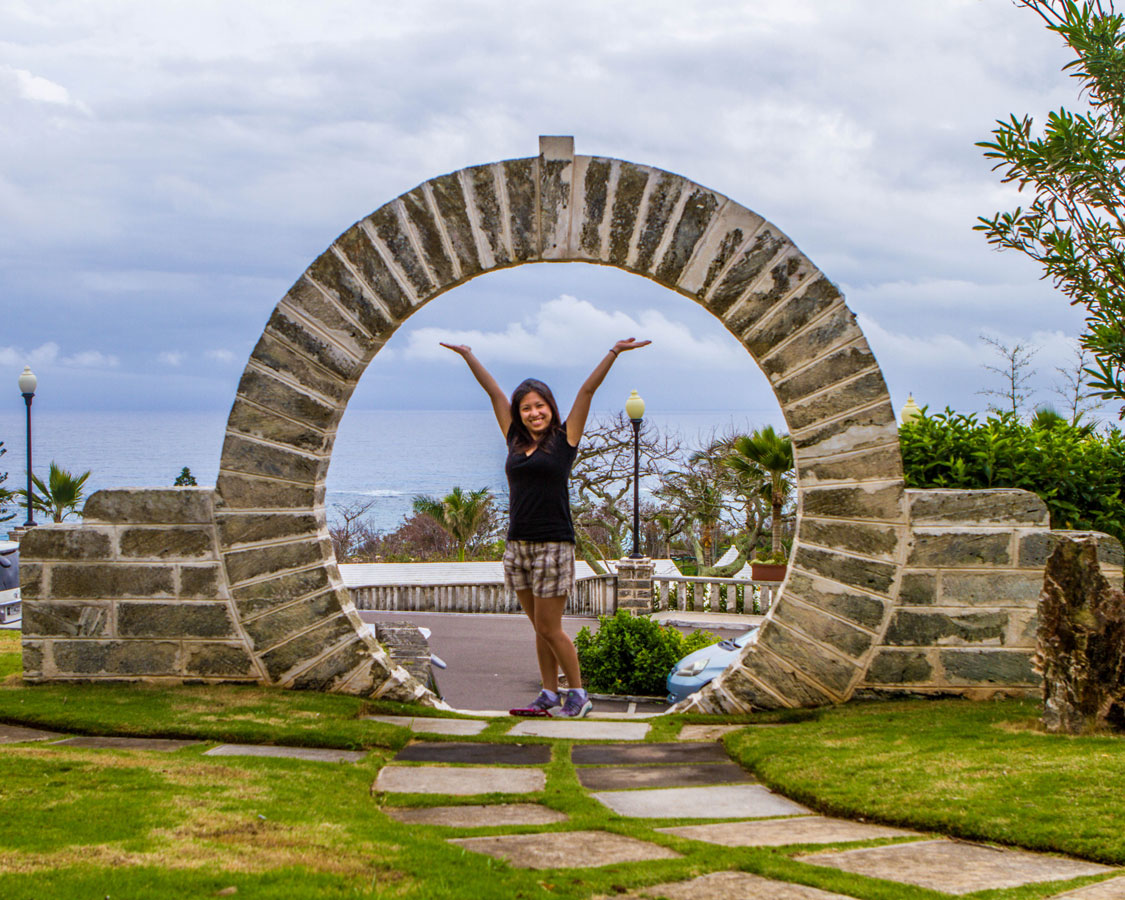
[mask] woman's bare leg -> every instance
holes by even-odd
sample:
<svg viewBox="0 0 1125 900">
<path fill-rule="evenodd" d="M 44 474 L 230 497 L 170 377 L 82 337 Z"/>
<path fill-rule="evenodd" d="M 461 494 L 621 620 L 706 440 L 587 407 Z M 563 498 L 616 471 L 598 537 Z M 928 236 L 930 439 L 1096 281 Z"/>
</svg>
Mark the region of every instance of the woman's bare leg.
<svg viewBox="0 0 1125 900">
<path fill-rule="evenodd" d="M 515 592 L 521 605 L 531 622 L 536 628 L 536 654 L 541 677 L 542 687 L 557 694 L 558 690 L 558 676 L 559 662 L 551 646 L 545 638 L 540 634 L 536 625 L 536 613 L 538 605 L 531 590 L 519 590 Z"/>
<path fill-rule="evenodd" d="M 571 640 L 562 627 L 561 622 L 566 602 L 566 595 L 546 598 L 533 597 L 532 602 L 534 613 L 533 621 L 536 629 L 538 651 L 540 639 L 547 645 L 557 663 L 562 668 L 570 688 L 581 689 L 582 684 L 577 653 Z"/>
</svg>

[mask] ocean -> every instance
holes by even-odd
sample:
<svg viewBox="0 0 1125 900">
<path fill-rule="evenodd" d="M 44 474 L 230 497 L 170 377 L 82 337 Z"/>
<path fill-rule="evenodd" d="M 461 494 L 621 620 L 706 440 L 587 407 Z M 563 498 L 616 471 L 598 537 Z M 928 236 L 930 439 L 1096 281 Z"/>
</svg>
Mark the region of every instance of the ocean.
<svg viewBox="0 0 1125 900">
<path fill-rule="evenodd" d="M 503 439 L 490 411 L 354 410 L 346 412 L 336 438 L 327 484 L 327 501 L 330 517 L 332 506 L 375 497 L 369 518 L 379 530 L 393 530 L 410 511 L 412 498 L 419 494 L 442 496 L 458 485 L 469 491 L 486 486 L 499 496 L 506 495 Z M 53 411 L 32 408 L 34 474 L 45 479 L 51 460 L 73 473 L 91 470 L 85 496 L 100 488 L 170 486 L 183 467 L 188 466 L 200 485 L 215 484 L 226 418 L 226 413 Z M 712 432 L 734 428 L 748 430 L 766 423 L 752 419 L 750 411 L 653 413 L 645 418 L 663 431 L 673 432 L 694 447 Z M 15 490 L 26 485 L 25 409 L 0 414 L 0 438 L 8 452 L 0 458 L 0 471 L 9 473 L 3 486 Z M 23 521 L 22 507 L 16 521 Z"/>
</svg>

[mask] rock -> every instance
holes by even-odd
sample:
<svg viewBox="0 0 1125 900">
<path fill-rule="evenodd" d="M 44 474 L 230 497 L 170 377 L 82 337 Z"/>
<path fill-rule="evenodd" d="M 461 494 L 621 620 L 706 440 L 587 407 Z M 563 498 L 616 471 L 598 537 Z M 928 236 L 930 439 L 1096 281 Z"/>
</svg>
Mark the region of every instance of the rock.
<svg viewBox="0 0 1125 900">
<path fill-rule="evenodd" d="M 1077 733 L 1107 727 L 1125 731 L 1125 593 L 1111 587 L 1099 568 L 1096 540 L 1062 540 L 1047 561 L 1043 591 L 1040 602 L 1037 650 L 1034 663 L 1043 676 L 1044 706 L 1043 723 L 1050 732 Z"/>
</svg>

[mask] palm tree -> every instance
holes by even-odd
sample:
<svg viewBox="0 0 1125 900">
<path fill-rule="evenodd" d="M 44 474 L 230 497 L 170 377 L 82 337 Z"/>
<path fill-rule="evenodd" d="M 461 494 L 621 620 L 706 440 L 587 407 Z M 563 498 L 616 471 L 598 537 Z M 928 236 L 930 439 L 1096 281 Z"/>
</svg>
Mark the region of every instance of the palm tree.
<svg viewBox="0 0 1125 900">
<path fill-rule="evenodd" d="M 414 513 L 428 516 L 450 535 L 458 547 L 458 561 L 464 561 L 466 546 L 478 532 L 489 516 L 493 499 L 489 490 L 484 488 L 468 493 L 463 492 L 460 487 L 454 487 L 451 493 L 440 499 L 421 495 L 413 498 Z"/>
<path fill-rule="evenodd" d="M 36 476 L 32 475 L 33 488 L 30 505 L 36 510 L 52 516 L 54 523 L 61 523 L 69 515 L 76 512 L 83 500 L 83 486 L 92 472 L 88 471 L 78 476 L 60 468 L 53 460 L 49 468 L 49 476 L 46 484 Z M 21 490 L 17 493 L 26 500 L 27 490 Z"/>
<path fill-rule="evenodd" d="M 788 435 L 778 435 L 772 426 L 766 426 L 748 435 L 742 435 L 733 440 L 731 453 L 725 463 L 738 474 L 748 475 L 755 471 L 767 473 L 768 477 L 764 492 L 771 505 L 772 535 L 772 553 L 781 553 L 781 511 L 791 488 L 790 474 L 794 466 L 792 441 Z"/>
</svg>

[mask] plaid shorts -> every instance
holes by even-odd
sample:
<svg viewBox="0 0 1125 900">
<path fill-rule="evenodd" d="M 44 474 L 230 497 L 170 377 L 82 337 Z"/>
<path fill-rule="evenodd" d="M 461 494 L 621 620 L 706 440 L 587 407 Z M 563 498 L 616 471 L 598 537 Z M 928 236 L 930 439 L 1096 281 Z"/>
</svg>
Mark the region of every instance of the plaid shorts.
<svg viewBox="0 0 1125 900">
<path fill-rule="evenodd" d="M 575 584 L 575 545 L 568 542 L 552 542 L 509 540 L 506 545 L 503 557 L 505 586 L 510 590 L 517 591 L 530 589 L 535 597 L 547 598 L 568 595 L 573 592 Z"/>
</svg>

